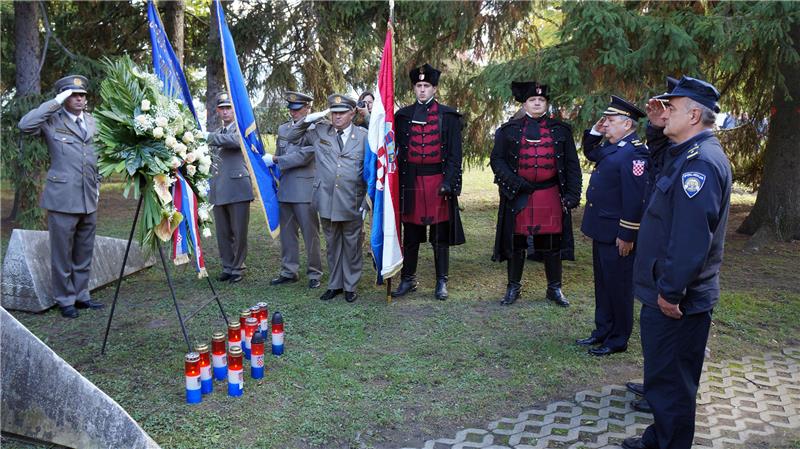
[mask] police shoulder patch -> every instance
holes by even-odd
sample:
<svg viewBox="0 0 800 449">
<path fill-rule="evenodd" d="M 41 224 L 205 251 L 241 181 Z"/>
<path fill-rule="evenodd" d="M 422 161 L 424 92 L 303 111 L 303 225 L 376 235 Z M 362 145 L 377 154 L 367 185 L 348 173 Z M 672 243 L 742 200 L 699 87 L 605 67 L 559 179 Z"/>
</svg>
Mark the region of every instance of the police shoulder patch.
<svg viewBox="0 0 800 449">
<path fill-rule="evenodd" d="M 686 172 L 682 173 L 682 183 L 683 189 L 686 194 L 689 198 L 692 198 L 698 194 L 704 185 L 707 176 L 701 173 L 691 171 L 693 172 Z"/>
</svg>

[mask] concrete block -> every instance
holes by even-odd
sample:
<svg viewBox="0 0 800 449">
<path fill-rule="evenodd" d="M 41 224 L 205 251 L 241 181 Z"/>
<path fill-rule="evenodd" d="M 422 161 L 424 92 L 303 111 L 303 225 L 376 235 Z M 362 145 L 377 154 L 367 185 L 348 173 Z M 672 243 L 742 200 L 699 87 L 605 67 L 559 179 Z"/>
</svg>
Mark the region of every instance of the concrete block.
<svg viewBox="0 0 800 449">
<path fill-rule="evenodd" d="M 62 359 L 4 309 L 0 308 L 1 345 L 0 362 L 0 383 L 2 395 L 0 402 L 0 425 L 2 431 L 41 441 L 74 448 L 155 448 L 159 447 L 124 409 Z"/>
<path fill-rule="evenodd" d="M 2 268 L 2 281 L 0 285 L 0 292 L 2 296 L 2 306 L 7 309 L 34 312 L 41 312 L 55 305 L 52 293 L 49 232 L 14 229 L 8 244 Z M 93 290 L 117 281 L 127 241 L 122 239 L 98 236 L 95 240 L 91 274 L 89 288 Z M 126 276 L 154 265 L 156 258 L 152 255 L 146 259 L 138 244 L 134 242 L 131 248 L 125 271 Z"/>
</svg>

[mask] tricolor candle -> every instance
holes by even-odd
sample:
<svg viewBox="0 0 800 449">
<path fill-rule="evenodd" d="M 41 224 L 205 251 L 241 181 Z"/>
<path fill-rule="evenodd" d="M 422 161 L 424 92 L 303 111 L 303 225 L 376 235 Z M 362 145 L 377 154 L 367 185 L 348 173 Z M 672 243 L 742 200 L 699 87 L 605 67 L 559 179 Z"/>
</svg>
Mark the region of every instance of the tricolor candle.
<svg viewBox="0 0 800 449">
<path fill-rule="evenodd" d="M 273 313 L 272 322 L 272 328 L 271 332 L 272 336 L 272 351 L 273 355 L 282 355 L 284 351 L 284 325 L 282 316 L 280 312 L 277 311 Z"/>
<path fill-rule="evenodd" d="M 185 360 L 185 373 L 186 395 L 186 402 L 190 404 L 196 403 L 200 403 L 202 399 L 200 376 L 200 367 L 199 363 L 200 359 L 200 355 L 195 352 L 186 353 Z"/>
<path fill-rule="evenodd" d="M 227 357 L 225 343 L 225 334 L 222 332 L 215 332 L 212 336 L 212 346 L 211 350 L 212 354 L 212 360 L 214 376 L 216 380 L 221 381 L 225 379 L 227 374 Z"/>
<path fill-rule="evenodd" d="M 249 308 L 240 310 L 239 324 L 240 322 L 240 340 L 243 344 L 241 346 L 244 352 L 245 357 L 249 359 L 249 348 L 243 345 L 246 339 L 246 320 L 250 317 L 250 313 Z"/>
<path fill-rule="evenodd" d="M 241 396 L 243 391 L 243 357 L 241 347 L 231 347 L 228 352 L 228 396 Z"/>
<path fill-rule="evenodd" d="M 251 356 L 250 360 L 251 370 L 251 377 L 254 379 L 260 379 L 264 377 L 264 371 L 265 367 L 264 358 L 264 338 L 260 332 L 256 332 L 253 336 L 251 344 Z"/>
<path fill-rule="evenodd" d="M 241 350 L 241 325 L 237 322 L 231 322 L 228 326 L 228 350 L 237 347 Z"/>
<path fill-rule="evenodd" d="M 256 304 L 259 308 L 259 312 L 258 316 L 260 323 L 260 331 L 265 341 L 266 341 L 269 331 L 268 306 L 266 302 L 260 302 Z"/>
<path fill-rule="evenodd" d="M 213 384 L 211 370 L 210 350 L 208 344 L 204 343 L 196 344 L 195 351 L 199 354 L 200 360 L 199 359 L 200 372 L 201 390 L 202 394 L 207 394 L 213 392 Z"/>
<path fill-rule="evenodd" d="M 260 308 L 256 305 L 249 307 L 250 312 L 250 316 L 258 319 L 259 315 L 258 316 Z"/>
<path fill-rule="evenodd" d="M 244 350 L 245 355 L 249 360 L 251 352 L 251 342 L 254 335 L 258 326 L 258 322 L 257 318 L 250 317 L 246 319 L 245 331 Z"/>
</svg>

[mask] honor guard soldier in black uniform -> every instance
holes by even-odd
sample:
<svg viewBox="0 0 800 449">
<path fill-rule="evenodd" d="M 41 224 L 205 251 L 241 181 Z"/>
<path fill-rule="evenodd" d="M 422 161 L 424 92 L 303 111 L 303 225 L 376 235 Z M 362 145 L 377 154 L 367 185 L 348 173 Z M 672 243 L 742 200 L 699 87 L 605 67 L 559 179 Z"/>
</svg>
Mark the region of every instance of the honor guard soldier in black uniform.
<svg viewBox="0 0 800 449">
<path fill-rule="evenodd" d="M 426 64 L 409 72 L 417 100 L 415 104 L 402 108 L 395 113 L 400 189 L 400 217 L 403 229 L 403 254 L 404 258 L 400 285 L 391 295 L 397 298 L 417 289 L 416 275 L 419 245 L 427 240 L 432 243 L 436 276 L 435 298 L 444 301 L 448 296 L 447 286 L 449 266 L 449 247 L 465 243 L 465 238 L 459 213 L 458 200 L 461 190 L 462 174 L 462 116 L 458 111 L 435 100 L 435 96 L 441 72 Z"/>
<path fill-rule="evenodd" d="M 580 203 L 582 176 L 570 125 L 547 116 L 549 94 L 547 86 L 531 82 L 512 82 L 511 89 L 515 100 L 523 104 L 524 116 L 510 120 L 497 129 L 490 161 L 500 196 L 493 261 L 507 261 L 508 281 L 506 294 L 501 301 L 502 305 L 512 305 L 520 297 L 521 281 L 527 248 L 530 252 L 529 259 L 544 261 L 547 286 L 546 298 L 565 308 L 570 304 L 561 292 L 562 278 L 562 259 L 574 260 L 574 241 L 572 231 L 571 210 Z M 530 249 L 529 240 L 533 243 Z"/>
<path fill-rule="evenodd" d="M 51 254 L 52 294 L 64 317 L 75 318 L 79 315 L 76 308 L 100 309 L 104 305 L 90 299 L 89 285 L 95 237 L 100 178 L 97 168 L 97 157 L 93 143 L 96 127 L 94 118 L 85 111 L 88 80 L 81 75 L 71 75 L 58 80 L 55 85 L 56 97 L 42 104 L 22 117 L 18 126 L 23 133 L 40 135 L 44 139 L 49 151 L 51 163 L 39 206 L 48 211 L 48 225 Z"/>
<path fill-rule="evenodd" d="M 644 207 L 647 187 L 647 146 L 640 141 L 636 133 L 637 121 L 646 115 L 638 107 L 619 97 L 613 95 L 609 105 L 593 128 L 584 132 L 583 151 L 587 159 L 595 163 L 589 183 L 581 231 L 592 240 L 595 293 L 595 328 L 589 337 L 576 341 L 581 345 L 600 345 L 589 350 L 591 355 L 600 356 L 626 351 L 633 324 L 633 294 L 632 275 L 636 237 Z M 603 135 L 607 140 L 602 143 Z"/>
<path fill-rule="evenodd" d="M 647 428 L 641 438 L 627 438 L 622 446 L 627 449 L 688 449 L 692 446 L 695 424 L 696 398 L 713 309 L 719 299 L 719 276 L 729 209 L 732 175 L 729 162 L 712 130 L 720 92 L 706 81 L 684 76 L 673 91 L 657 98 L 666 101 L 664 134 L 673 144 L 666 150 L 664 168 L 655 181 L 655 187 L 641 222 L 634 271 L 634 295 L 643 303 L 640 320 L 644 362 L 644 393 L 654 415 L 654 423 Z"/>
</svg>

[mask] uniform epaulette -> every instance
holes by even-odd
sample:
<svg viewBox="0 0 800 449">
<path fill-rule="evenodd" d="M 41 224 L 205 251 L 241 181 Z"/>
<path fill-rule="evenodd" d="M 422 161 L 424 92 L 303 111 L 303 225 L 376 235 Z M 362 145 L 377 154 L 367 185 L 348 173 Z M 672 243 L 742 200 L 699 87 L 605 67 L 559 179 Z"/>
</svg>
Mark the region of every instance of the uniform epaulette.
<svg viewBox="0 0 800 449">
<path fill-rule="evenodd" d="M 635 147 L 639 147 L 647 145 L 645 143 L 637 139 L 634 140 L 631 141 L 631 142 Z"/>
<path fill-rule="evenodd" d="M 700 148 L 699 144 L 695 143 L 688 151 L 686 159 L 689 160 L 699 156 L 699 150 Z"/>
</svg>

